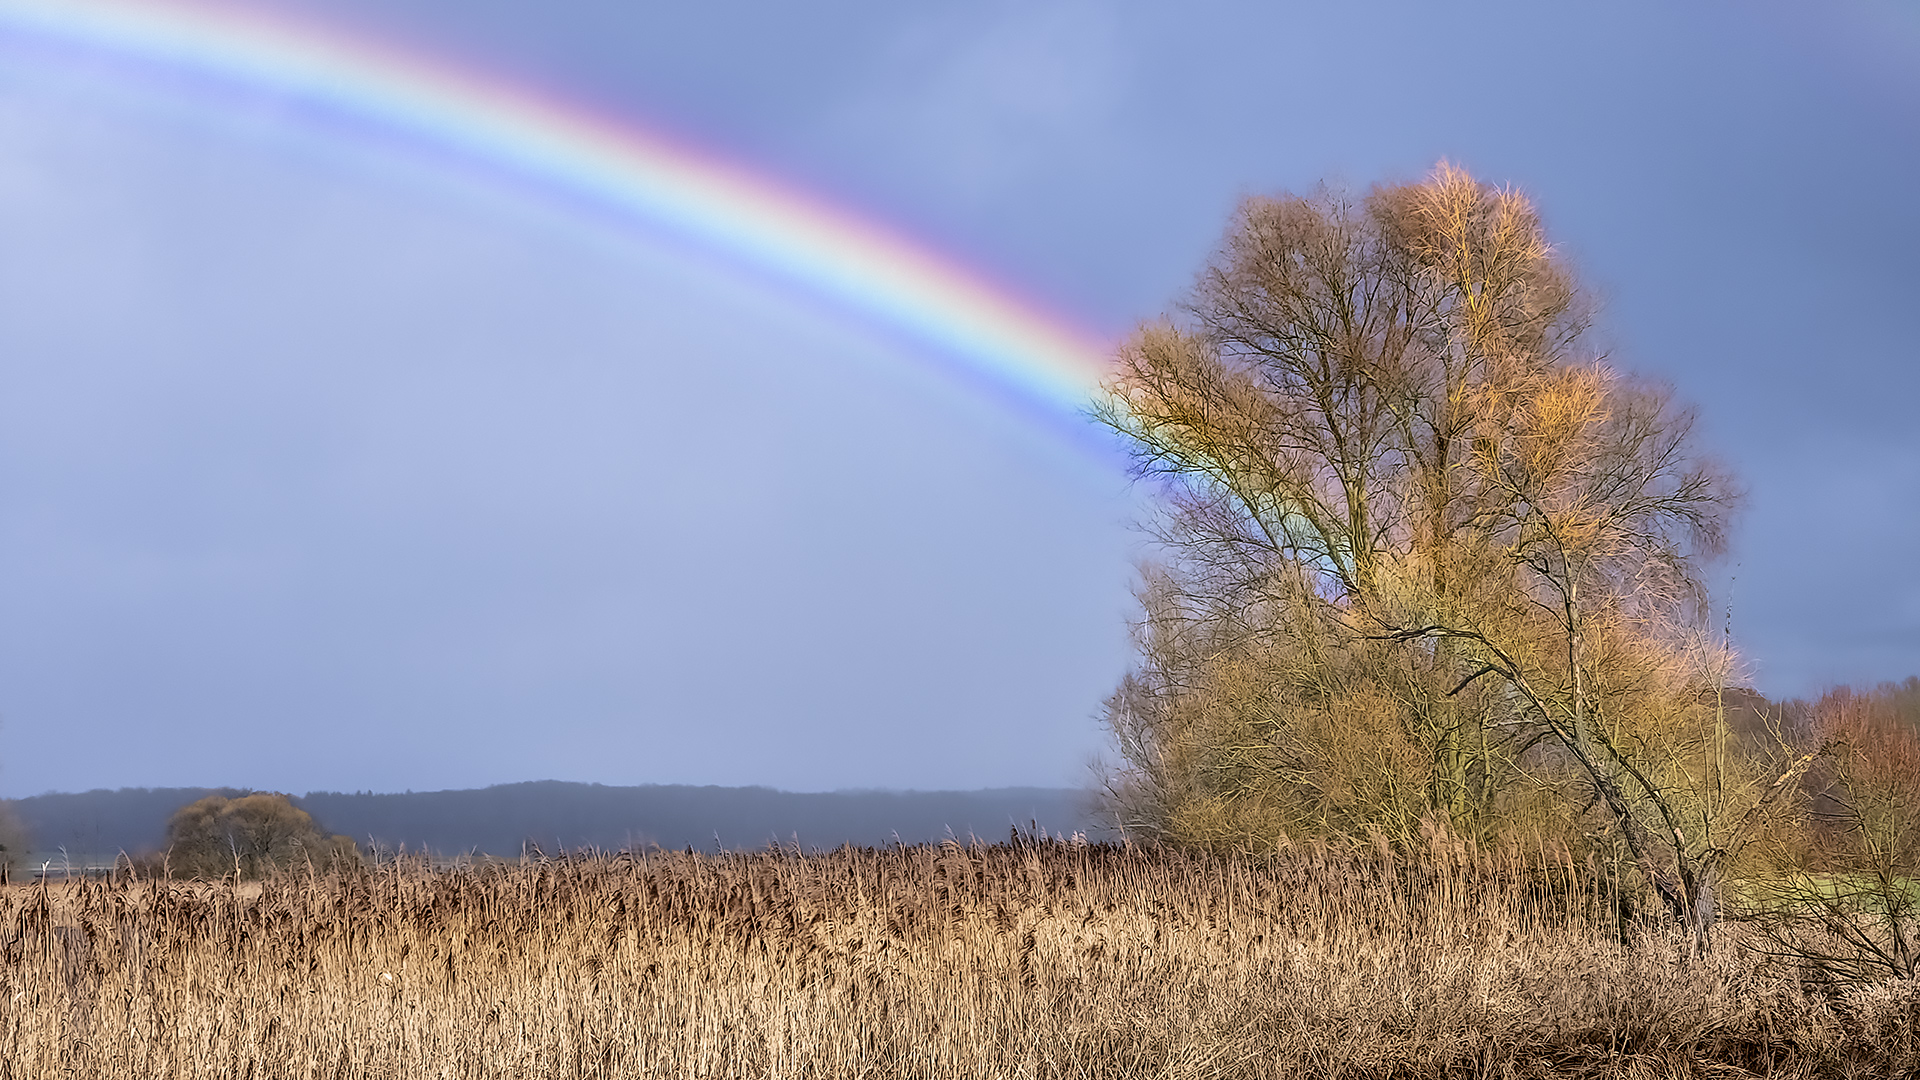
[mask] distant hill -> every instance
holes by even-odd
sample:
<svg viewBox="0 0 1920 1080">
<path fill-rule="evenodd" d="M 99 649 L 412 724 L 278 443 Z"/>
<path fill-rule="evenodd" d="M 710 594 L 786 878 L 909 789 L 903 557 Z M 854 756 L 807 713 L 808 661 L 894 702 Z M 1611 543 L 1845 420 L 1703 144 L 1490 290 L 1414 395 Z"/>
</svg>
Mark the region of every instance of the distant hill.
<svg viewBox="0 0 1920 1080">
<path fill-rule="evenodd" d="M 30 855 L 43 859 L 56 856 L 63 847 L 71 855 L 109 855 L 122 851 L 134 853 L 156 850 L 164 844 L 165 823 L 176 808 L 212 794 L 232 797 L 245 792 L 235 788 L 132 788 L 115 790 L 100 789 L 81 793 L 51 793 L 8 801 L 15 815 L 26 831 Z"/>
<path fill-rule="evenodd" d="M 791 793 L 768 788 L 661 785 L 622 787 L 555 781 L 538 781 L 464 790 L 392 794 L 313 792 L 293 799 L 328 830 L 394 850 L 518 855 L 528 843 L 547 853 L 593 848 L 615 850 L 647 847 L 752 850 L 777 842 L 813 849 L 935 841 L 947 838 L 1001 840 L 1016 826 L 1023 831 L 1036 826 L 1050 833 L 1098 832 L 1083 793 L 1072 789 L 1006 788 L 969 791 Z M 164 846 L 165 822 L 176 808 L 208 795 L 236 796 L 242 789 L 158 788 L 45 794 L 11 801 L 28 834 L 34 858 L 46 858 L 63 847 L 72 855 L 152 852 Z"/>
</svg>

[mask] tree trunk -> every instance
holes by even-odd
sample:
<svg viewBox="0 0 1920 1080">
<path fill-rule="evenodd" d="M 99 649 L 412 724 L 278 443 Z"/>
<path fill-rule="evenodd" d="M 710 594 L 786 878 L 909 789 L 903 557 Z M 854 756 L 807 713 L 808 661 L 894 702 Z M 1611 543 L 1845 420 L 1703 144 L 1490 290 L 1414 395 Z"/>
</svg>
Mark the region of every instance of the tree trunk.
<svg viewBox="0 0 1920 1080">
<path fill-rule="evenodd" d="M 1713 931 L 1717 921 L 1718 884 L 1719 874 L 1716 862 L 1708 860 L 1695 873 L 1687 914 L 1687 925 L 1691 938 L 1691 954 L 1696 958 L 1705 957 L 1711 949 Z"/>
</svg>

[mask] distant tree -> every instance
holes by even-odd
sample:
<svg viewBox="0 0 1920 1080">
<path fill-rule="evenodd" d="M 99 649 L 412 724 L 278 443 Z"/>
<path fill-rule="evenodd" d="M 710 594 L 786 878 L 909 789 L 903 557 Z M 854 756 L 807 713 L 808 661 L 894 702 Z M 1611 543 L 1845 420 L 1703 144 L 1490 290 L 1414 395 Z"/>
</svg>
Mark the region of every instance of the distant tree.
<svg viewBox="0 0 1920 1080">
<path fill-rule="evenodd" d="M 1147 576 L 1138 664 L 1106 710 L 1128 768 L 1113 783 L 1128 828 L 1181 842 L 1256 849 L 1299 835 L 1379 833 L 1410 842 L 1426 822 L 1482 837 L 1521 817 L 1617 844 L 1704 948 L 1714 921 L 1720 868 L 1791 785 L 1773 779 L 1808 763 L 1738 758 L 1718 703 L 1732 660 L 1705 631 L 1698 561 L 1720 551 L 1733 488 L 1692 445 L 1692 416 L 1663 387 L 1623 375 L 1585 344 L 1590 308 L 1527 198 L 1444 164 L 1425 182 L 1378 186 L 1361 200 L 1335 192 L 1246 200 L 1192 294 L 1186 320 L 1147 324 L 1125 343 L 1099 417 L 1131 442 L 1137 475 L 1161 485 L 1163 511 L 1153 523 L 1165 561 Z"/>
<path fill-rule="evenodd" d="M 29 840 L 25 828 L 9 802 L 0 800 L 0 882 L 8 881 L 14 868 L 26 854 Z"/>
<path fill-rule="evenodd" d="M 167 862 L 172 873 L 182 877 L 255 879 L 279 870 L 311 865 L 324 870 L 340 862 L 357 858 L 357 847 L 349 837 L 327 835 L 307 812 L 293 805 L 287 795 L 262 792 L 234 798 L 211 796 L 179 808 L 169 821 Z"/>
<path fill-rule="evenodd" d="M 1749 888 L 1758 902 L 1748 914 L 1771 939 L 1777 952 L 1796 960 L 1818 978 L 1846 984 L 1882 976 L 1909 979 L 1920 976 L 1920 677 L 1867 690 L 1832 688 L 1814 703 L 1790 702 L 1784 711 L 1793 733 L 1806 745 L 1824 747 L 1826 752 L 1805 777 L 1799 791 L 1801 812 L 1773 831 Z"/>
</svg>

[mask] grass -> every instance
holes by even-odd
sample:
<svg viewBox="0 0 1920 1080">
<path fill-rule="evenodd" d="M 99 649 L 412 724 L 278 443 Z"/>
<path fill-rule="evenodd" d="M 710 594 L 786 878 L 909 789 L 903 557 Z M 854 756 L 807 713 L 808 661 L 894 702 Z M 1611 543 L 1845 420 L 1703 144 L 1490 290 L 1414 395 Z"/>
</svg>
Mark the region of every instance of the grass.
<svg viewBox="0 0 1920 1080">
<path fill-rule="evenodd" d="M 1841 995 L 1815 994 L 1726 941 L 1709 960 L 1690 962 L 1662 937 L 1622 923 L 1606 881 L 1590 867 L 1441 847 L 1416 862 L 1306 850 L 1260 860 L 1219 860 L 1146 849 L 1042 842 L 795 854 L 618 856 L 435 871 L 415 864 L 241 885 L 118 881 L 13 888 L 0 897 L 0 1079 L 55 1077 L 1329 1077 L 1891 1075 L 1920 1071 L 1920 996 L 1912 984 L 1886 984 Z"/>
</svg>

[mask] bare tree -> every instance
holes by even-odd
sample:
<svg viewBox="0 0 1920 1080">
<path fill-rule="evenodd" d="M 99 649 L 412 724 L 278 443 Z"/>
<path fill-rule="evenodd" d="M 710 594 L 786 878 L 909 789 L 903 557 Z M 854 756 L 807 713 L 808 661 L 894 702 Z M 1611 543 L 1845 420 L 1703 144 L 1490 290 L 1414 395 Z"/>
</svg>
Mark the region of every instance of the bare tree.
<svg viewBox="0 0 1920 1080">
<path fill-rule="evenodd" d="M 1166 561 L 1143 592 L 1142 663 L 1109 702 L 1108 719 L 1131 768 L 1114 783 L 1133 828 L 1178 839 L 1245 845 L 1294 831 L 1375 829 L 1404 836 L 1425 815 L 1480 834 L 1511 813 L 1561 803 L 1563 822 L 1594 809 L 1662 898 L 1706 947 L 1721 866 L 1790 783 L 1759 784 L 1753 768 L 1726 768 L 1724 725 L 1709 705 L 1728 658 L 1702 644 L 1698 561 L 1720 552 L 1733 490 L 1692 444 L 1693 419 L 1662 387 L 1625 377 L 1583 347 L 1590 309 L 1527 199 L 1443 164 L 1423 183 L 1377 187 L 1360 201 L 1335 192 L 1247 200 L 1187 306 L 1188 320 L 1143 326 L 1125 345 L 1099 417 L 1131 441 L 1137 474 L 1161 483 L 1165 510 L 1153 524 Z"/>
</svg>

